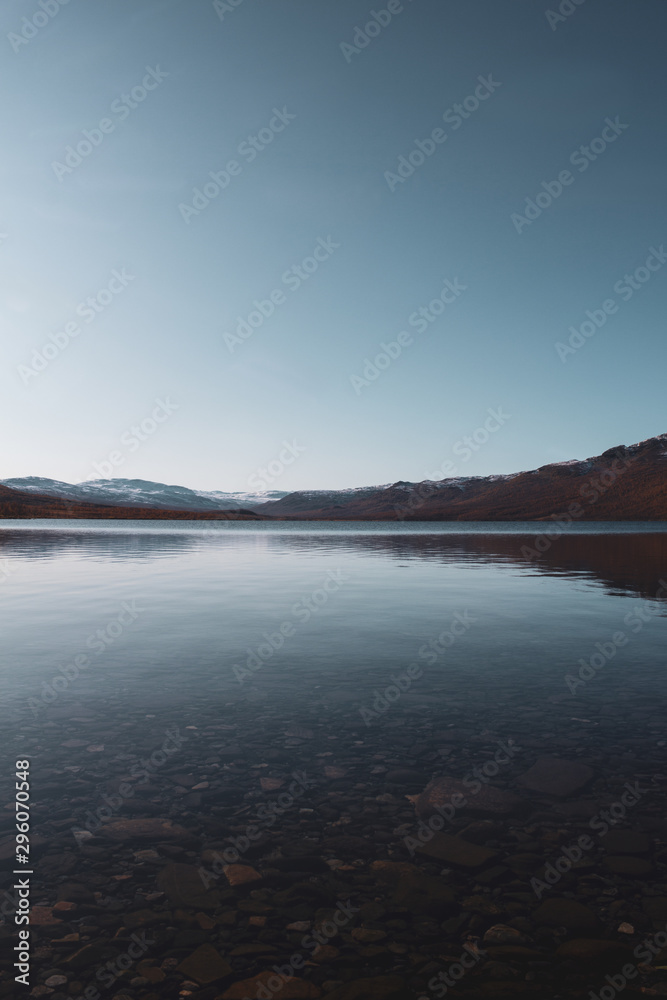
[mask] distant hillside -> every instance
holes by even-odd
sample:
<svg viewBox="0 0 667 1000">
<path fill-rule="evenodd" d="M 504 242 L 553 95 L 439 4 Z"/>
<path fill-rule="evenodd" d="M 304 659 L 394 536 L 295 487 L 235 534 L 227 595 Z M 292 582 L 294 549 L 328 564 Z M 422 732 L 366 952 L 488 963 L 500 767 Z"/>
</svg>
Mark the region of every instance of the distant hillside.
<svg viewBox="0 0 667 1000">
<path fill-rule="evenodd" d="M 541 520 L 566 513 L 573 504 L 573 520 L 667 520 L 667 434 L 630 446 L 613 448 L 594 458 L 551 464 L 532 471 L 498 476 L 458 478 L 418 483 L 398 482 L 393 485 L 359 490 L 296 492 L 276 501 L 262 504 L 263 514 L 290 519 L 456 520 L 485 521 Z"/>
<path fill-rule="evenodd" d="M 491 521 L 545 520 L 566 515 L 574 521 L 667 521 L 667 434 L 632 445 L 613 448 L 596 457 L 546 465 L 532 471 L 485 477 L 464 477 L 418 483 L 400 481 L 391 485 L 332 491 L 301 491 L 283 495 L 203 492 L 139 480 L 94 481 L 76 486 L 33 477 L 23 480 L 7 480 L 0 488 L 0 518 L 32 518 L 185 519 L 318 520 Z"/>
<path fill-rule="evenodd" d="M 249 493 L 225 493 L 218 491 L 205 491 L 143 480 L 118 478 L 114 479 L 95 479 L 75 484 L 34 476 L 2 480 L 0 484 L 19 491 L 88 503 L 110 504 L 123 506 L 134 505 L 172 510 L 237 510 L 241 507 L 248 508 L 267 501 L 279 499 L 286 495 L 286 491 L 264 491 Z"/>
<path fill-rule="evenodd" d="M 39 519 L 44 518 L 107 519 L 216 520 L 267 520 L 261 514 L 248 510 L 225 510 L 211 511 L 169 510 L 138 505 L 121 505 L 86 503 L 19 491 L 0 485 L 0 519 Z"/>
</svg>

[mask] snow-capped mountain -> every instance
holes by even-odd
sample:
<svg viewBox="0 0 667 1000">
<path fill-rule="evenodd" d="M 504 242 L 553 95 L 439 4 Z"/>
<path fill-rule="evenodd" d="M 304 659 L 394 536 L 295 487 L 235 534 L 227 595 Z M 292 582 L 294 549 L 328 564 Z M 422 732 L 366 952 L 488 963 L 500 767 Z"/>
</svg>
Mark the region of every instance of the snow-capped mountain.
<svg viewBox="0 0 667 1000">
<path fill-rule="evenodd" d="M 241 506 L 247 508 L 278 500 L 286 495 L 285 491 L 243 492 L 231 493 L 216 491 L 198 491 L 184 487 L 141 480 L 113 479 L 102 479 L 73 484 L 40 477 L 27 477 L 2 480 L 0 484 L 16 490 L 64 499 L 95 503 L 119 505 L 136 505 L 162 509 L 191 510 L 199 511 L 237 509 Z"/>
</svg>

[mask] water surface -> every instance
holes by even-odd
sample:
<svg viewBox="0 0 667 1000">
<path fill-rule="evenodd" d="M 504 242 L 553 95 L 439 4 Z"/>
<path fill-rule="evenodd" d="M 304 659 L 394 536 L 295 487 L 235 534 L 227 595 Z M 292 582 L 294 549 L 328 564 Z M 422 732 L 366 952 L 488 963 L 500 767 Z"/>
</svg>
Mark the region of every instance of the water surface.
<svg viewBox="0 0 667 1000">
<path fill-rule="evenodd" d="M 4 705 L 14 712 L 60 709 L 108 700 L 142 710 L 213 699 L 222 704 L 248 698 L 307 712 L 313 702 L 342 705 L 357 715 L 374 691 L 391 683 L 391 675 L 417 662 L 421 675 L 392 712 L 445 711 L 447 697 L 460 689 L 506 692 L 518 685 L 527 703 L 546 692 L 570 695 L 565 678 L 615 632 L 625 631 L 628 641 L 580 692 L 605 696 L 624 687 L 662 694 L 666 620 L 659 582 L 667 576 L 667 524 L 577 524 L 559 538 L 552 525 L 535 523 L 483 524 L 260 524 L 249 522 L 3 522 L 0 534 Z M 459 634 L 436 647 L 430 645 L 452 629 Z M 79 656 L 88 660 L 80 670 L 69 667 Z M 52 683 L 63 671 L 71 680 Z"/>
</svg>

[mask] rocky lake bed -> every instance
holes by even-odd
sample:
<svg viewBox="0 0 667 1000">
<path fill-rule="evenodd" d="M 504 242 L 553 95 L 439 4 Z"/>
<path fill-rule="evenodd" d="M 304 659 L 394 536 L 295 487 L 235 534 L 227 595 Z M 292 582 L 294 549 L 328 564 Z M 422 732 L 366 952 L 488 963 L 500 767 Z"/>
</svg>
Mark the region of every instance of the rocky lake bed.
<svg viewBox="0 0 667 1000">
<path fill-rule="evenodd" d="M 447 679 L 447 696 L 418 698 L 370 726 L 332 691 L 300 710 L 260 696 L 221 702 L 203 695 L 184 706 L 145 711 L 118 697 L 114 704 L 56 704 L 37 720 L 23 719 L 12 742 L 18 758 L 29 759 L 31 776 L 31 989 L 15 984 L 11 958 L 1 965 L 0 996 L 146 1000 L 164 998 L 395 1000 L 440 997 L 583 998 L 622 986 L 626 996 L 667 995 L 667 861 L 663 724 L 650 693 L 613 684 L 591 699 L 546 691 L 532 706 L 516 687 L 472 693 L 462 676 Z M 13 812 L 2 816 L 3 942 L 13 942 Z"/>
</svg>

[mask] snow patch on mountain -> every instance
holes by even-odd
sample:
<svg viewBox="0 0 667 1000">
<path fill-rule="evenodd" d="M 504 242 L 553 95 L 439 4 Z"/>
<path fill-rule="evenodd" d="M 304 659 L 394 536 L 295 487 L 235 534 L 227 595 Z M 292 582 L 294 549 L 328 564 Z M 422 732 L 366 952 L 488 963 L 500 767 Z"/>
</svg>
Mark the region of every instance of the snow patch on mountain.
<svg viewBox="0 0 667 1000">
<path fill-rule="evenodd" d="M 163 509 L 204 511 L 246 508 L 277 500 L 286 495 L 285 491 L 238 492 L 200 491 L 184 487 L 141 480 L 113 479 L 99 479 L 76 484 L 71 484 L 42 477 L 25 477 L 2 480 L 2 485 L 18 490 L 85 502 L 118 505 L 138 505 Z"/>
</svg>

